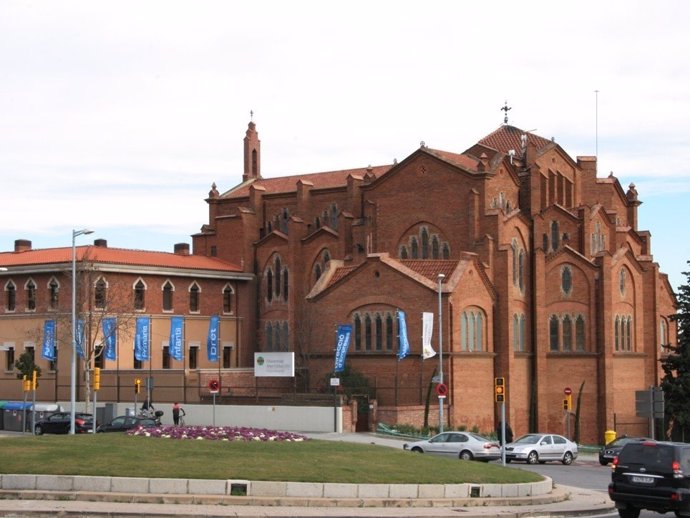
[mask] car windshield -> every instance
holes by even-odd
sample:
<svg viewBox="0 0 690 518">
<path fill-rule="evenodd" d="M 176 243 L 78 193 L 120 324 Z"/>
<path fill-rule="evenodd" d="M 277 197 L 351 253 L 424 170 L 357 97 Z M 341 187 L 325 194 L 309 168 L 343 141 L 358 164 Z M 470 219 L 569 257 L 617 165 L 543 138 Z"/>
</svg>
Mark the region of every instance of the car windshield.
<svg viewBox="0 0 690 518">
<path fill-rule="evenodd" d="M 527 434 L 527 435 L 522 436 L 516 440 L 514 442 L 518 444 L 536 444 L 542 436 L 540 435 L 531 434 Z"/>
</svg>

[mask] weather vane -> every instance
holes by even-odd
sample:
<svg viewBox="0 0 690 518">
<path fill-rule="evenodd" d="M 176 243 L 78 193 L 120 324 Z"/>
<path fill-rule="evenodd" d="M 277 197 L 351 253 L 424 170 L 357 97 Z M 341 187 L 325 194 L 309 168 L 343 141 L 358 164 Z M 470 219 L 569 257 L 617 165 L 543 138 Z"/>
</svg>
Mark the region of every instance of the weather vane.
<svg viewBox="0 0 690 518">
<path fill-rule="evenodd" d="M 504 119 L 504 124 L 507 124 L 508 122 L 508 111 L 512 109 L 512 107 L 508 107 L 507 103 L 507 99 L 505 102 L 505 105 L 501 108 L 499 109 L 505 112 Z"/>
</svg>

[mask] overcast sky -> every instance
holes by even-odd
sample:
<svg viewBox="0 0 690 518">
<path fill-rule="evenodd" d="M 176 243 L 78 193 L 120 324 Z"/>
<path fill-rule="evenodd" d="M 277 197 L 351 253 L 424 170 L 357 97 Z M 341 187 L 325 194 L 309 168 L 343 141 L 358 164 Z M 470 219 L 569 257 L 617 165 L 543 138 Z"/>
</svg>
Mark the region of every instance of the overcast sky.
<svg viewBox="0 0 690 518">
<path fill-rule="evenodd" d="M 206 197 L 213 181 L 222 192 L 241 182 L 244 136 L 252 109 L 262 143 L 262 174 L 267 177 L 387 164 L 406 158 L 424 141 L 430 147 L 460 153 L 502 124 L 502 105 L 508 101 L 510 124 L 555 140 L 573 157 L 599 154 L 599 177 L 614 173 L 625 189 L 633 181 L 640 195 L 639 229 L 651 231 L 653 255 L 675 288 L 684 282 L 690 256 L 690 161 L 686 155 L 690 149 L 690 39 L 687 35 L 690 3 L 676 0 L 576 1 L 328 1 L 112 1 L 0 0 L 0 251 L 12 251 L 15 239 L 31 239 L 35 248 L 71 245 L 71 229 L 92 227 L 97 233 L 78 239 L 81 244 L 105 237 L 111 246 L 172 251 L 175 243 L 188 241 L 207 220 Z"/>
</svg>

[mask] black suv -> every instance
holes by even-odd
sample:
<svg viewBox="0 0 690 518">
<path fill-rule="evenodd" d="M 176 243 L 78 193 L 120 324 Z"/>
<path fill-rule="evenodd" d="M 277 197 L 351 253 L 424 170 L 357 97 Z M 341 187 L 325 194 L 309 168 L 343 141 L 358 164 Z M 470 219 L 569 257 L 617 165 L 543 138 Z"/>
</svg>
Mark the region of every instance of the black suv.
<svg viewBox="0 0 690 518">
<path fill-rule="evenodd" d="M 677 516 L 690 516 L 690 444 L 647 440 L 640 442 L 632 442 L 625 444 L 620 453 L 614 460 L 612 466 L 612 481 L 608 487 L 609 496 L 614 502 L 621 518 L 638 518 L 641 508 L 664 513 L 673 510 Z"/>
</svg>

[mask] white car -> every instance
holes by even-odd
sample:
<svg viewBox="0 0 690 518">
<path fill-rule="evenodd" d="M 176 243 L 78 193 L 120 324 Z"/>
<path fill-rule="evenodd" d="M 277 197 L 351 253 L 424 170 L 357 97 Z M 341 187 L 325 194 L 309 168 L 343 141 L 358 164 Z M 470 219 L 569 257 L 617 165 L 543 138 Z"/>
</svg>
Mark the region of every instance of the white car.
<svg viewBox="0 0 690 518">
<path fill-rule="evenodd" d="M 531 433 L 522 436 L 514 441 L 505 445 L 506 455 L 506 463 L 515 460 L 524 461 L 529 464 L 544 463 L 548 461 L 559 461 L 566 465 L 570 465 L 577 457 L 578 453 L 578 448 L 577 444 L 560 435 L 550 434 Z"/>
<path fill-rule="evenodd" d="M 427 440 L 423 440 L 404 444 L 402 448 L 413 452 L 434 454 L 467 460 L 476 460 L 487 461 L 496 460 L 501 458 L 501 453 L 500 446 L 496 442 L 475 433 L 467 432 L 459 432 L 453 431 L 438 434 Z"/>
</svg>

